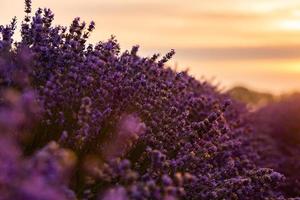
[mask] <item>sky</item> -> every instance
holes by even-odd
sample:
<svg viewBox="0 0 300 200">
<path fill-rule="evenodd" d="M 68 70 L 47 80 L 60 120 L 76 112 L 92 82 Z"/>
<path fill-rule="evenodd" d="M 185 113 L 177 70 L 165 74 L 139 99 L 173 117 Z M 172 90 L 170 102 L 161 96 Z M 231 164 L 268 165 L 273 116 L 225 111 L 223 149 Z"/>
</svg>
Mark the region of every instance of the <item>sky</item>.
<svg viewBox="0 0 300 200">
<path fill-rule="evenodd" d="M 220 84 L 222 88 L 229 88 L 235 85 L 243 85 L 261 91 L 277 93 L 300 90 L 300 0 L 159 0 L 33 0 L 33 7 L 50 7 L 55 14 L 55 24 L 69 25 L 74 17 L 80 16 L 82 20 L 88 22 L 92 20 L 96 21 L 96 29 L 91 37 L 90 42 L 94 43 L 99 41 L 108 39 L 112 34 L 116 36 L 123 50 L 128 49 L 137 44 L 141 46 L 140 56 L 150 56 L 154 53 L 166 53 L 171 49 L 176 49 L 176 55 L 168 64 L 178 70 L 188 69 L 190 74 L 199 79 L 205 78 Z M 20 22 L 23 17 L 23 0 L 0 0 L 0 24 L 7 24 L 13 16 L 17 16 Z"/>
</svg>

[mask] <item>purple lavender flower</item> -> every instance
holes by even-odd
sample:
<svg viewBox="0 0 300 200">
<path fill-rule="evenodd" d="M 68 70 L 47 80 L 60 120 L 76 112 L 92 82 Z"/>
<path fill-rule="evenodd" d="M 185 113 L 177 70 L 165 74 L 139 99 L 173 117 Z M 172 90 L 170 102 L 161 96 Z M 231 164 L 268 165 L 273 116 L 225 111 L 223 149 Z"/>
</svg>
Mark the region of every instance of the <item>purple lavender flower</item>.
<svg viewBox="0 0 300 200">
<path fill-rule="evenodd" d="M 287 181 L 283 189 L 287 196 L 294 197 L 300 195 L 300 172 L 299 174 L 300 166 L 300 160 L 299 156 L 300 150 L 300 142 L 299 138 L 300 134 L 300 126 L 299 122 L 300 118 L 300 98 L 299 94 L 295 94 L 288 97 L 284 97 L 277 102 L 272 103 L 260 109 L 251 115 L 254 126 L 255 135 L 253 143 L 256 144 L 260 154 L 260 158 L 258 164 L 273 168 L 287 177 Z"/>
<path fill-rule="evenodd" d="M 257 165 L 259 157 L 255 148 L 257 143 L 250 143 L 251 130 L 245 106 L 229 100 L 227 95 L 219 93 L 217 88 L 206 82 L 201 82 L 191 77 L 185 72 L 176 72 L 164 65 L 175 54 L 173 49 L 158 62 L 159 54 L 144 58 L 138 55 L 138 46 L 134 46 L 131 50 L 121 53 L 119 44 L 113 35 L 108 41 L 87 45 L 89 35 L 94 29 L 94 21 L 88 25 L 79 18 L 75 18 L 69 28 L 62 26 L 53 26 L 54 14 L 48 9 L 38 9 L 35 14 L 31 14 L 31 0 L 25 0 L 25 16 L 21 29 L 22 40 L 14 44 L 12 38 L 15 28 L 15 20 L 9 25 L 0 27 L 0 125 L 5 131 L 0 137 L 4 154 L 0 154 L 0 189 L 3 199 L 121 199 L 162 199 L 166 200 L 175 199 L 287 199 L 281 189 L 285 181 L 285 177 L 272 169 Z"/>
</svg>

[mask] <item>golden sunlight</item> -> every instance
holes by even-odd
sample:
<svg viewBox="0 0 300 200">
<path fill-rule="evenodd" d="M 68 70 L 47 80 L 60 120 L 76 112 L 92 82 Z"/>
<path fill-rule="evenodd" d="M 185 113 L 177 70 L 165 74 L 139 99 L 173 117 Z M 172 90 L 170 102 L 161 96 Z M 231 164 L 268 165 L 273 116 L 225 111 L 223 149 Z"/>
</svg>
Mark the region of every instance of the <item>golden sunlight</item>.
<svg viewBox="0 0 300 200">
<path fill-rule="evenodd" d="M 282 29 L 286 30 L 290 30 L 299 31 L 300 29 L 300 21 L 296 19 L 291 19 L 289 20 L 284 20 L 280 21 L 279 26 Z"/>
</svg>

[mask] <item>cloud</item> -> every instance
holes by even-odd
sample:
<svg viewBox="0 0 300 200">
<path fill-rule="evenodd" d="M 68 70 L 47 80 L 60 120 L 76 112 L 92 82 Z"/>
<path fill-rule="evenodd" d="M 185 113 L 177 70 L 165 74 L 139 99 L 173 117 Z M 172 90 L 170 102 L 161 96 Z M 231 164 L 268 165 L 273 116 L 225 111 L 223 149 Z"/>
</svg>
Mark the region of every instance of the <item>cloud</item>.
<svg viewBox="0 0 300 200">
<path fill-rule="evenodd" d="M 177 53 L 178 57 L 183 57 L 192 59 L 221 61 L 228 60 L 267 60 L 290 59 L 300 59 L 300 46 L 260 46 L 258 47 L 231 47 L 217 48 L 219 47 L 213 48 L 209 47 L 205 48 L 181 48 L 177 49 Z"/>
</svg>

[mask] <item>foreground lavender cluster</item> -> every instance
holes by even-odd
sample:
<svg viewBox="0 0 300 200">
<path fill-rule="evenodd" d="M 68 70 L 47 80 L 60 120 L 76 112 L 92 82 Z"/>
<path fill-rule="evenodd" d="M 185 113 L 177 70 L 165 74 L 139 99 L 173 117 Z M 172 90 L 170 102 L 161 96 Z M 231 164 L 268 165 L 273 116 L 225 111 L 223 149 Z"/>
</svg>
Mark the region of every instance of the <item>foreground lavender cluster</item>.
<svg viewBox="0 0 300 200">
<path fill-rule="evenodd" d="M 1 130 L 0 141 L 0 200 L 13 199 L 19 200 L 28 199 L 52 199 L 75 199 L 75 193 L 68 189 L 66 181 L 70 178 L 69 173 L 75 164 L 76 160 L 74 153 L 69 150 L 61 149 L 57 143 L 53 141 L 29 157 L 25 156 L 22 151 L 21 143 L 31 136 L 28 132 L 34 124 L 34 120 L 38 120 L 39 107 L 36 103 L 34 93 L 31 91 L 18 92 L 11 89 L 1 90 L 0 125 Z"/>
<path fill-rule="evenodd" d="M 26 0 L 26 15 L 21 28 L 22 40 L 14 44 L 12 38 L 15 27 L 15 19 L 9 26 L 0 26 L 0 93 L 0 126 L 2 131 L 0 137 L 0 199 L 97 199 L 101 200 L 158 199 L 168 200 L 183 199 L 286 199 L 280 188 L 285 182 L 285 176 L 271 169 L 256 166 L 259 157 L 249 139 L 250 129 L 247 124 L 247 118 L 242 114 L 247 112 L 243 105 L 228 100 L 226 95 L 219 94 L 214 87 L 205 82 L 201 83 L 183 72 L 177 73 L 163 65 L 175 54 L 173 50 L 158 61 L 159 55 L 154 55 L 150 58 L 142 58 L 137 55 L 138 46 L 134 46 L 131 50 L 120 54 L 120 48 L 114 37 L 106 42 L 100 42 L 95 46 L 85 44 L 95 25 L 93 22 L 87 25 L 76 17 L 69 28 L 51 25 L 54 15 L 49 9 L 40 9 L 31 17 L 30 0 Z"/>
</svg>

